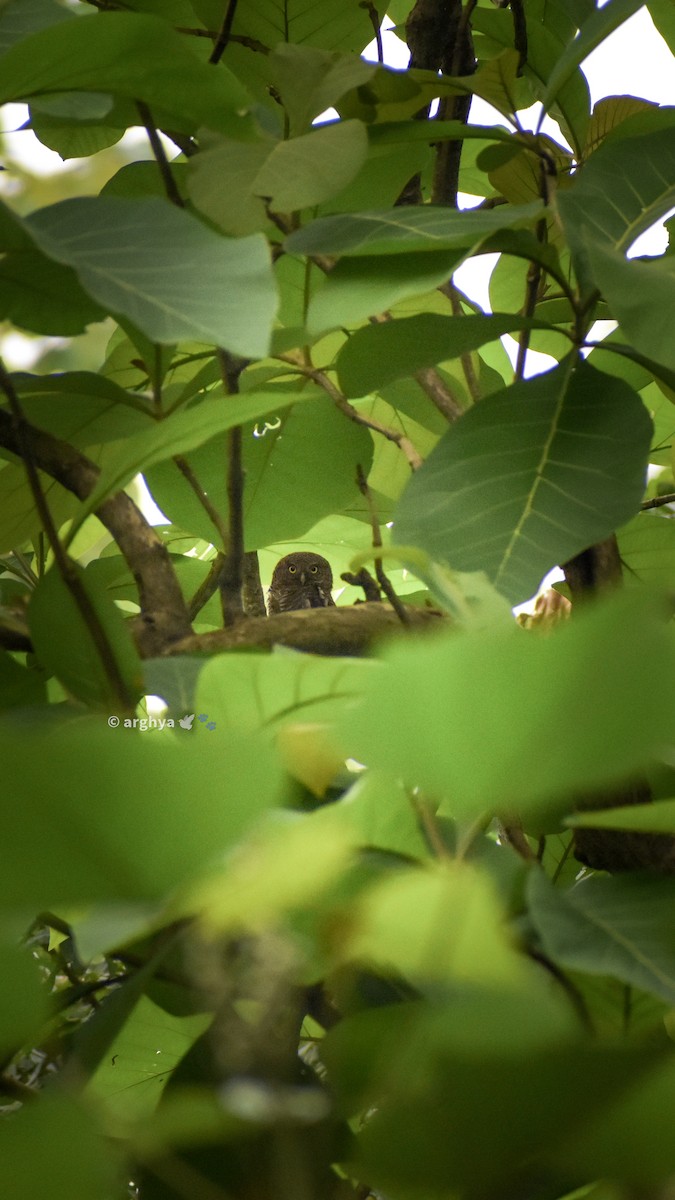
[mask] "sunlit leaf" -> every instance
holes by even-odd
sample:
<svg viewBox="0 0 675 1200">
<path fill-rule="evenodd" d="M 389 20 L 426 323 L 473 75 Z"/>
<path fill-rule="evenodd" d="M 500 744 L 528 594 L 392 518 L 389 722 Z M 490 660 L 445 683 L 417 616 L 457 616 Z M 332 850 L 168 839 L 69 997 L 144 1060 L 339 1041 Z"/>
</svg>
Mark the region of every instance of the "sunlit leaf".
<svg viewBox="0 0 675 1200">
<path fill-rule="evenodd" d="M 638 395 L 624 383 L 581 364 L 573 370 L 569 361 L 557 368 L 488 397 L 462 416 L 408 483 L 395 515 L 395 538 L 399 543 L 418 545 L 434 557 L 461 571 L 483 570 L 513 604 L 533 595 L 546 571 L 608 535 L 637 511 L 642 496 L 652 425 Z"/>
<path fill-rule="evenodd" d="M 75 269 L 84 288 L 108 311 L 124 314 L 155 342 L 166 343 L 189 339 L 211 342 L 243 355 L 263 355 L 268 348 L 271 326 L 276 307 L 276 292 L 266 244 L 259 235 L 236 240 L 218 236 L 190 215 L 161 199 L 129 200 L 85 197 L 64 201 L 33 214 L 26 222 L 31 235 L 48 256 Z"/>
</svg>

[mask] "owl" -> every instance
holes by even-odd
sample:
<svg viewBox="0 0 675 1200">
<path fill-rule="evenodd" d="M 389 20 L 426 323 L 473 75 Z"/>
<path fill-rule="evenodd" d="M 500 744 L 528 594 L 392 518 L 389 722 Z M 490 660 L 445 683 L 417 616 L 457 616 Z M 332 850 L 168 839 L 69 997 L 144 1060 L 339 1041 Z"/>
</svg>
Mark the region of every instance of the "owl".
<svg viewBox="0 0 675 1200">
<path fill-rule="evenodd" d="M 268 595 L 268 611 L 270 615 L 295 610 L 331 606 L 335 605 L 330 591 L 333 585 L 332 570 L 327 560 L 320 555 L 308 552 L 296 552 L 286 556 L 279 561 L 274 570 Z"/>
</svg>

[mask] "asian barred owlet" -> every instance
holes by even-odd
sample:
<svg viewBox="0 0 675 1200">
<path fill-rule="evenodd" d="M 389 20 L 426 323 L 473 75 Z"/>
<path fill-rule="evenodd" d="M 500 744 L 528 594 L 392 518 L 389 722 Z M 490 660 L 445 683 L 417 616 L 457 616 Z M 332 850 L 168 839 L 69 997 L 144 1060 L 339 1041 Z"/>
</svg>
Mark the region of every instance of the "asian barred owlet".
<svg viewBox="0 0 675 1200">
<path fill-rule="evenodd" d="M 272 578 L 268 596 L 268 611 L 270 615 L 295 610 L 335 605 L 331 593 L 333 578 L 330 565 L 324 557 L 310 552 L 296 552 L 283 557 L 276 566 Z"/>
</svg>

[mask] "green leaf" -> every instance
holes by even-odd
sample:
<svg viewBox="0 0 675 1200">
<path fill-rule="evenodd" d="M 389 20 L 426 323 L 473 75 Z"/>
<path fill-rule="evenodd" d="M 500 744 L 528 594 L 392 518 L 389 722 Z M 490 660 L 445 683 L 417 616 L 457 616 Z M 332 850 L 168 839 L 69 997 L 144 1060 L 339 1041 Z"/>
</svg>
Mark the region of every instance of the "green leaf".
<svg viewBox="0 0 675 1200">
<path fill-rule="evenodd" d="M 267 352 L 276 305 L 275 287 L 266 241 L 259 235 L 235 240 L 218 236 L 186 212 L 161 199 L 131 200 L 83 197 L 61 202 L 32 214 L 25 222 L 32 237 L 49 257 L 75 268 L 85 290 L 109 312 L 122 313 L 154 342 L 167 343 L 190 339 L 210 342 L 246 356 L 261 356 Z"/>
<path fill-rule="evenodd" d="M 450 1001 L 399 1003 L 341 1020 L 322 1043 L 322 1061 L 326 1062 L 341 1111 L 368 1116 L 360 1125 L 352 1151 L 353 1171 L 379 1191 L 404 1196 L 534 1196 L 542 1179 L 550 1181 L 550 1195 L 561 1196 L 570 1180 L 580 1178 L 572 1169 L 574 1138 L 595 1114 L 604 1114 L 609 1104 L 637 1085 L 656 1059 L 656 1052 L 604 1045 L 579 1037 L 569 1013 L 560 1010 L 549 992 L 545 998 L 533 977 L 527 990 L 457 989 Z M 489 1130 L 490 1153 L 481 1153 Z M 564 1137 L 566 1155 L 558 1150 Z"/>
<path fill-rule="evenodd" d="M 4 255 L 0 264 L 0 318 L 11 321 L 20 328 L 45 335 L 70 337 L 82 333 L 89 323 L 102 320 L 106 315 L 104 310 L 86 293 L 73 270 L 50 259 L 35 247 Z"/>
<path fill-rule="evenodd" d="M 447 281 L 464 256 L 463 250 L 442 252 L 433 256 L 423 253 L 399 254 L 393 256 L 344 258 L 337 263 L 311 298 L 307 316 L 307 329 L 311 336 L 345 324 L 352 324 L 372 315 L 381 313 L 406 298 L 423 294 Z"/>
<path fill-rule="evenodd" d="M 58 727 L 19 732 L 15 724 L 5 720 L 0 727 L 5 783 L 15 802 L 0 809 L 0 831 L 6 855 L 6 868 L 0 880 L 0 902 L 8 911 L 59 911 L 62 906 L 102 901 L 156 901 L 214 864 L 282 797 L 282 771 L 275 754 L 263 740 L 232 734 L 218 727 L 218 712 L 210 713 L 215 731 L 195 719 L 191 729 L 150 727 L 147 719 L 120 718 L 119 726 L 108 728 L 105 716 L 58 723 Z"/>
<path fill-rule="evenodd" d="M 400 781 L 392 781 L 387 776 L 371 770 L 363 773 L 338 803 L 353 826 L 361 845 L 371 847 L 423 861 L 429 858 L 429 848 L 421 830 L 418 813 L 413 804 L 413 799 Z"/>
<path fill-rule="evenodd" d="M 513 604 L 533 595 L 546 571 L 606 537 L 635 513 L 642 497 L 652 426 L 640 397 L 621 380 L 606 376 L 581 362 L 574 370 L 570 359 L 566 364 L 488 397 L 469 411 L 446 433 L 404 491 L 395 516 L 395 541 L 419 546 L 435 558 L 460 571 L 482 570 Z"/>
<path fill-rule="evenodd" d="M 368 139 L 364 125 L 358 120 L 319 125 L 313 132 L 280 142 L 274 147 L 260 168 L 252 184 L 252 190 L 256 195 L 269 198 L 271 212 L 289 212 L 319 204 L 331 198 L 351 183 L 365 162 L 368 154 Z"/>
<path fill-rule="evenodd" d="M 20 42 L 38 30 L 49 28 L 71 19 L 75 15 L 65 9 L 54 0 L 11 0 L 8 3 L 4 3 L 0 11 L 0 54 L 3 54 L 15 44 Z"/>
<path fill-rule="evenodd" d="M 45 679 L 43 673 L 32 668 L 28 669 L 22 666 L 3 649 L 0 653 L 0 711 L 43 704 L 46 698 Z"/>
<path fill-rule="evenodd" d="M 149 417 L 143 401 L 127 392 L 109 379 L 89 371 L 66 371 L 49 375 L 16 374 L 12 377 L 26 417 L 31 424 L 77 447 L 84 448 L 124 438 L 147 429 Z"/>
<path fill-rule="evenodd" d="M 551 17 L 551 5 L 546 13 L 540 11 L 539 18 L 529 7 L 527 15 L 527 53 L 524 68 L 525 80 L 515 80 L 515 84 L 527 81 L 535 98 L 541 98 L 561 56 L 570 42 L 569 16 L 563 29 L 557 28 Z M 575 66 L 557 93 L 552 115 L 560 122 L 563 133 L 579 156 L 585 143 L 590 103 L 588 84 L 580 70 Z M 507 83 L 507 95 L 514 90 L 514 76 L 519 72 L 519 54 L 514 47 L 514 23 L 507 12 L 479 8 L 473 15 L 473 27 L 487 35 L 488 45 L 508 47 L 491 62 L 505 61 L 503 69 Z M 520 110 L 532 103 L 516 91 L 515 96 Z"/>
<path fill-rule="evenodd" d="M 103 590 L 75 563 L 71 563 L 71 569 L 85 595 L 92 622 L 96 623 L 99 635 L 95 631 L 56 568 L 52 567 L 39 581 L 32 595 L 29 610 L 29 623 L 31 638 L 37 658 L 45 669 L 56 676 L 71 695 L 90 705 L 108 709 L 120 703 L 122 694 L 134 699 L 140 697 L 142 680 L 140 662 L 132 641 L 129 627 L 121 613 Z"/>
<path fill-rule="evenodd" d="M 315 905 L 324 892 L 335 884 L 348 866 L 355 847 L 354 831 L 335 806 L 329 806 L 307 815 L 287 814 L 260 827 L 246 844 L 239 847 L 237 855 L 187 893 L 181 904 L 190 913 L 197 912 L 207 935 L 229 933 L 238 935 L 244 930 L 258 931 L 277 925 L 282 914 Z"/>
<path fill-rule="evenodd" d="M 427 313 L 362 328 L 353 333 L 339 353 L 336 364 L 339 382 L 344 394 L 350 397 L 363 396 L 400 377 L 412 375 L 418 370 L 458 357 L 519 328 L 549 328 L 545 322 L 533 321 L 518 315 L 499 314 L 453 317 Z"/>
<path fill-rule="evenodd" d="M 620 806 L 613 808 L 575 814 L 567 819 L 566 823 L 570 826 L 630 830 L 648 833 L 675 834 L 675 800 L 664 800 L 644 805 Z"/>
<path fill-rule="evenodd" d="M 675 1001 L 675 927 L 672 920 L 673 903 L 675 899 L 675 879 L 636 875 L 614 877 L 591 876 L 564 892 L 553 887 L 541 872 L 533 871 L 530 875 L 527 889 L 529 914 L 542 941 L 544 951 L 549 957 L 565 966 L 593 974 L 609 975 L 631 985 L 659 996 L 672 1005 Z"/>
<path fill-rule="evenodd" d="M 120 1165 L 116 1160 L 111 1144 L 104 1137 L 91 1109 L 52 1089 L 45 1092 L 35 1104 L 26 1105 L 0 1126 L 0 1153 L 7 1176 L 11 1181 L 12 1200 L 34 1200 L 41 1196 L 56 1200 L 100 1200 L 104 1196 L 113 1195 L 118 1186 Z"/>
<path fill-rule="evenodd" d="M 646 7 L 656 28 L 671 49 L 675 54 L 675 15 L 669 0 L 650 0 Z"/>
<path fill-rule="evenodd" d="M 115 1039 L 109 1046 L 86 1090 L 86 1097 L 97 1106 L 103 1107 L 108 1119 L 120 1123 L 131 1132 L 134 1123 L 148 1117 L 156 1108 L 172 1071 L 194 1043 L 213 1021 L 210 1012 L 181 1016 L 172 1014 L 161 1008 L 145 995 L 141 995 Z"/>
<path fill-rule="evenodd" d="M 368 13 L 357 6 L 344 5 L 343 0 L 315 0 L 309 8 L 303 0 L 250 0 L 236 15 L 232 28 L 233 36 L 254 38 L 268 47 L 274 47 L 280 42 L 298 43 L 302 45 L 318 45 L 326 49 L 361 50 L 372 37 L 372 23 Z M 192 0 L 194 10 L 209 29 L 219 28 L 223 18 L 222 0 Z"/>
<path fill-rule="evenodd" d="M 41 977 L 39 968 L 28 949 L 5 941 L 0 941 L 0 1053 L 10 1058 L 33 1037 L 37 1037 L 41 1027 L 49 1015 L 49 995 L 46 983 Z"/>
<path fill-rule="evenodd" d="M 497 230 L 533 224 L 544 213 L 541 202 L 521 206 L 501 205 L 494 209 L 453 211 L 442 207 L 402 207 L 389 211 L 347 214 L 321 218 L 286 238 L 286 247 L 290 253 L 368 255 L 433 251 L 475 246 Z"/>
<path fill-rule="evenodd" d="M 254 191 L 254 182 L 259 171 L 270 153 L 271 143 L 267 141 L 240 141 L 222 138 L 197 153 L 189 162 L 188 193 L 196 208 L 218 226 L 224 233 L 234 236 L 243 236 L 265 228 L 269 224 L 264 202 Z M 222 187 L 224 178 L 228 180 L 227 188 Z"/>
<path fill-rule="evenodd" d="M 486 985 L 504 984 L 512 986 L 524 983 L 524 967 L 515 950 L 504 937 L 503 917 L 493 885 L 485 873 L 464 862 L 447 862 L 441 867 L 401 871 L 370 888 L 355 906 L 352 915 L 352 932 L 347 932 L 342 948 L 345 957 L 386 973 L 393 971 L 422 986 L 442 982 L 447 985 L 472 983 Z"/>
<path fill-rule="evenodd" d="M 296 394 L 254 393 L 240 395 L 209 397 L 188 409 L 183 409 L 159 422 L 146 423 L 145 429 L 121 441 L 118 449 L 107 457 L 99 480 L 80 510 L 76 528 L 109 495 L 121 489 L 138 473 L 174 456 L 194 450 L 218 434 L 298 402 L 303 397 Z"/>
<path fill-rule="evenodd" d="M 216 71 L 196 56 L 184 38 L 159 18 L 140 14 L 104 13 L 83 16 L 36 32 L 10 48 L 2 57 L 0 103 L 19 101 L 46 93 L 79 90 L 110 93 L 142 101 L 176 115 L 180 128 L 193 128 L 200 124 L 225 133 L 242 133 L 248 129 L 248 94 L 223 64 Z"/>
<path fill-rule="evenodd" d="M 659 261 L 647 263 L 627 259 L 610 249 L 596 245 L 589 248 L 589 255 L 596 281 L 627 339 L 631 341 L 639 353 L 661 364 L 670 372 L 675 372 L 675 349 L 672 342 L 668 317 L 675 302 L 675 263 L 666 259 L 662 266 Z"/>
<path fill-rule="evenodd" d="M 201 671 L 197 685 L 195 705 L 203 711 L 217 711 L 226 727 L 249 732 L 264 732 L 275 733 L 287 723 L 320 722 L 336 718 L 346 704 L 359 694 L 362 681 L 371 673 L 371 664 L 358 660 L 325 658 L 299 653 L 264 655 L 233 653 L 211 659 Z"/>
<path fill-rule="evenodd" d="M 594 12 L 583 24 L 577 36 L 562 53 L 549 77 L 546 89 L 542 99 L 544 112 L 549 111 L 553 102 L 572 78 L 580 65 L 599 44 L 643 6 L 644 0 L 608 0 L 601 10 Z"/>
<path fill-rule="evenodd" d="M 617 535 L 621 559 L 624 566 L 624 577 L 626 584 L 644 585 L 668 588 L 675 584 L 675 519 L 645 512 L 637 515 L 630 523 L 619 530 Z M 675 414 L 672 419 L 675 425 Z"/>
<path fill-rule="evenodd" d="M 565 795 L 611 784 L 641 769 L 667 737 L 672 714 L 662 698 L 669 693 L 675 647 L 660 614 L 648 605 L 642 592 L 619 596 L 541 639 L 512 627 L 449 634 L 418 645 L 403 645 L 387 650 L 384 663 L 365 683 L 362 701 L 344 712 L 340 725 L 345 755 L 443 799 L 442 811 L 460 819 L 498 810 L 540 815 L 564 811 Z M 584 677 L 583 712 L 593 713 L 593 722 L 579 720 L 579 673 Z M 585 668 L 590 660 L 603 663 L 603 670 L 590 672 Z M 626 709 L 625 691 L 629 688 L 633 703 Z"/>
<path fill-rule="evenodd" d="M 42 521 L 35 507 L 32 491 L 27 480 L 25 465 L 17 463 L 5 463 L 0 469 L 0 553 L 10 553 L 13 549 L 22 547 L 29 541 L 37 537 L 42 530 Z M 55 523 L 58 528 L 77 511 L 79 501 L 76 497 L 50 477 L 40 473 L 41 486 Z"/>
<path fill-rule="evenodd" d="M 671 108 L 633 117 L 622 124 L 613 136 L 605 140 L 574 177 L 571 186 L 559 192 L 556 200 L 558 212 L 584 288 L 588 291 L 594 282 L 593 267 L 588 257 L 593 250 L 596 255 L 609 246 L 625 252 L 637 237 L 665 215 L 675 202 L 675 139 L 673 135 L 675 112 Z"/>
<path fill-rule="evenodd" d="M 294 137 L 311 129 L 314 119 L 339 102 L 346 92 L 367 84 L 379 68 L 351 54 L 343 54 L 303 44 L 279 42 L 270 56 L 268 62 L 272 80 L 281 97 L 289 124 L 289 136 Z"/>
<path fill-rule="evenodd" d="M 287 407 L 287 399 L 297 400 L 304 394 L 279 393 L 276 410 L 269 406 L 270 418 L 255 429 L 245 428 L 243 450 L 245 475 L 244 516 L 247 549 L 252 550 L 285 541 L 295 541 L 322 518 L 345 507 L 356 494 L 355 471 L 359 462 L 367 473 L 372 462 L 373 440 L 366 429 L 346 420 L 328 398 L 318 393 L 308 393 L 308 402 Z M 219 538 L 207 515 L 173 464 L 157 464 L 148 471 L 148 485 L 160 509 L 182 528 L 212 541 Z M 189 464 L 220 514 L 227 515 L 228 507 L 223 467 L 224 444 L 215 438 L 189 455 Z"/>
</svg>

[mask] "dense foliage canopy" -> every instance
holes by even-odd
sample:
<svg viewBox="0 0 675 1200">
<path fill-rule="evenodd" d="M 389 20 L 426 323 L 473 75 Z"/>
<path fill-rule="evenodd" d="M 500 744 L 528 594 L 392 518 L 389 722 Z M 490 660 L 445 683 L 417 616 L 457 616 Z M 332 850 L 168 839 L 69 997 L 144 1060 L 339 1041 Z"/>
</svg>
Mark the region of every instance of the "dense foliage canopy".
<svg viewBox="0 0 675 1200">
<path fill-rule="evenodd" d="M 0 364 L 0 989 L 2 1193 L 12 1200 L 609 1200 L 666 1200 L 675 1185 L 675 768 L 673 726 L 675 532 L 671 443 L 675 425 L 674 256 L 630 257 L 635 240 L 675 206 L 675 111 L 626 92 L 591 104 L 583 61 L 642 5 L 625 0 L 391 0 L 386 12 L 411 54 L 407 70 L 383 64 L 378 5 L 370 0 L 4 0 L 0 5 L 0 104 L 27 104 L 27 127 L 70 168 L 49 179 L 8 157 L 0 183 L 0 319 L 35 341 L 31 371 Z M 263 596 L 277 558 L 308 549 L 329 559 L 340 591 L 336 607 L 265 617 Z M 452 281 L 462 263 L 494 254 L 487 314 Z M 566 579 L 520 622 L 512 614 L 559 564 Z M 672 0 L 646 5 L 664 42 L 675 52 Z M 468 123 L 474 96 L 491 104 L 495 123 Z M 150 525 L 139 472 L 165 519 Z M 532 351 L 549 354 L 551 369 L 532 374 Z M 375 36 L 380 61 L 360 57 Z M 501 339 L 517 346 L 514 369 Z"/>
</svg>

